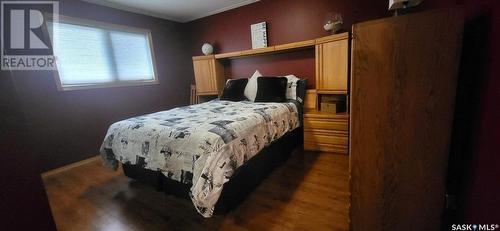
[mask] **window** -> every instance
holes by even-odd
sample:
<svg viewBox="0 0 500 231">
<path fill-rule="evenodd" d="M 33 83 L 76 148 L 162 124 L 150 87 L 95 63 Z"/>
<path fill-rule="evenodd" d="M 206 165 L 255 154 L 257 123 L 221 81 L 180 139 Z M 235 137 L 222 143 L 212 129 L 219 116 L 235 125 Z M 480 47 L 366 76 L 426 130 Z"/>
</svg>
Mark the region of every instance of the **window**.
<svg viewBox="0 0 500 231">
<path fill-rule="evenodd" d="M 152 46 L 151 33 L 146 30 L 78 19 L 61 18 L 58 24 L 48 23 L 53 32 L 54 52 L 56 57 L 58 89 L 63 90 L 69 90 L 113 86 L 125 86 L 158 83 L 156 75 Z"/>
</svg>

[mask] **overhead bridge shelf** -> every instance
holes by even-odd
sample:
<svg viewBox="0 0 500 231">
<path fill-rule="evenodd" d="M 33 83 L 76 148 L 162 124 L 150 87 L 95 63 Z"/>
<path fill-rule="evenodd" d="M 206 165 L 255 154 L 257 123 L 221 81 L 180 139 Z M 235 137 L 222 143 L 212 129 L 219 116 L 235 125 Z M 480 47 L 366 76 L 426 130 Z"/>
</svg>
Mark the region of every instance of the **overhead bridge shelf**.
<svg viewBox="0 0 500 231">
<path fill-rule="evenodd" d="M 338 34 L 315 39 L 296 42 L 279 45 L 272 46 L 263 48 L 254 49 L 239 51 L 217 54 L 215 54 L 215 59 L 233 59 L 261 55 L 273 53 L 278 53 L 296 50 L 303 49 L 314 48 L 316 44 L 338 40 L 347 38 L 350 35 L 347 33 L 341 33 L 343 34 Z"/>
<path fill-rule="evenodd" d="M 292 50 L 309 48 L 313 48 L 315 44 L 315 40 L 306 40 L 308 41 L 303 41 L 291 43 L 280 45 L 272 46 L 264 48 L 253 49 L 233 52 L 218 54 L 214 55 L 216 59 L 227 59 L 240 58 L 244 57 L 260 55 L 272 53 L 276 53 L 288 51 Z"/>
</svg>

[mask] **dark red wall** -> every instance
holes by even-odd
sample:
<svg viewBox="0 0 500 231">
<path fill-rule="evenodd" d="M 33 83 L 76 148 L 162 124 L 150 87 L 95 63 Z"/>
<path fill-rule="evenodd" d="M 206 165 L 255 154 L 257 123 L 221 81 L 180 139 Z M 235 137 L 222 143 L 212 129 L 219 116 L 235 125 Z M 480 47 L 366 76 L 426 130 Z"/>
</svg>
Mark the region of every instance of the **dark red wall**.
<svg viewBox="0 0 500 231">
<path fill-rule="evenodd" d="M 382 17 L 387 14 L 387 1 L 367 1 L 355 0 L 351 1 L 331 0 L 264 0 L 259 2 L 192 22 L 187 25 L 192 37 L 191 55 L 201 55 L 201 45 L 206 42 L 213 44 L 216 53 L 221 53 L 240 50 L 251 49 L 250 24 L 267 21 L 268 42 L 269 46 L 311 39 L 329 35 L 323 28 L 324 21 L 329 11 L 341 12 L 344 20 L 344 29 L 349 30 L 352 23 Z M 294 74 L 300 77 L 309 79 L 309 87 L 314 88 L 314 49 L 306 51 L 232 60 L 226 66 L 226 76 L 233 78 L 248 77 L 257 69 L 264 75 L 277 75 Z"/>
<path fill-rule="evenodd" d="M 192 75 L 192 65 L 185 35 L 182 24 L 156 18 L 113 9 L 80 1 L 65 0 L 60 2 L 60 13 L 63 15 L 143 28 L 151 30 L 160 84 L 144 86 L 108 88 L 88 90 L 57 91 L 52 71 L 15 71 L 13 75 L 14 84 L 19 94 L 19 100 L 26 118 L 29 135 L 25 138 L 34 141 L 32 148 L 42 171 L 48 170 L 87 158 L 97 154 L 109 124 L 125 118 L 167 109 L 181 105 L 187 105 L 189 101 L 189 92 Z M 2 71 L 2 76 L 9 73 Z"/>
<path fill-rule="evenodd" d="M 328 12 L 341 12 L 344 22 L 344 30 L 350 30 L 353 23 L 384 17 L 390 15 L 388 9 L 388 0 L 369 1 L 363 0 L 263 0 L 262 1 L 232 10 L 197 20 L 187 24 L 192 39 L 191 50 L 191 55 L 201 55 L 201 45 L 206 42 L 213 44 L 216 53 L 222 53 L 241 50 L 251 49 L 250 24 L 267 21 L 268 42 L 269 46 L 317 38 L 330 35 L 322 28 Z M 293 74 L 309 80 L 309 88 L 315 88 L 314 50 L 310 50 L 297 53 L 292 53 L 232 60 L 226 64 L 226 76 L 231 78 L 248 77 L 257 69 L 264 75 L 278 75 Z M 422 8 L 433 8 L 447 6 L 455 0 L 440 0 L 438 1 L 424 1 Z"/>
<path fill-rule="evenodd" d="M 194 21 L 187 24 L 192 40 L 191 45 L 192 55 L 202 55 L 201 48 L 203 43 L 208 42 L 214 45 L 215 53 L 222 53 L 240 50 L 251 49 L 250 24 L 267 21 L 268 45 L 270 46 L 316 38 L 329 35 L 323 28 L 324 20 L 329 12 L 341 12 L 344 22 L 343 30 L 350 30 L 353 23 L 389 16 L 391 14 L 388 10 L 388 0 L 376 0 L 372 1 L 360 0 L 262 0 L 255 3 Z M 455 4 L 455 0 L 425 0 L 420 8 L 434 8 L 443 7 Z"/>
<path fill-rule="evenodd" d="M 262 0 L 262 1 L 194 21 L 188 24 L 193 39 L 192 46 L 192 55 L 201 55 L 201 45 L 205 42 L 212 43 L 215 47 L 215 53 L 221 53 L 247 49 L 251 49 L 250 25 L 254 23 L 263 22 L 267 22 L 268 31 L 268 46 L 276 45 L 285 43 L 294 42 L 325 36 L 329 34 L 323 29 L 323 23 L 328 12 L 336 11 L 342 13 L 345 23 L 344 28 L 349 29 L 353 22 L 366 20 L 381 17 L 387 13 L 387 1 L 365 1 L 355 0 L 351 1 L 329 0 Z"/>
</svg>

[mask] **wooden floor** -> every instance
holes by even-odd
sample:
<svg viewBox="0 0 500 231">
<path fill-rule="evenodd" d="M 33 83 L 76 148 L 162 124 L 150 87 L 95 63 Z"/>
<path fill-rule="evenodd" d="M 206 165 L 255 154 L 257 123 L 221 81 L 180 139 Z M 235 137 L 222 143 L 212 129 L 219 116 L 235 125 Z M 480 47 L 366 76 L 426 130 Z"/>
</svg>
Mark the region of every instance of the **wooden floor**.
<svg viewBox="0 0 500 231">
<path fill-rule="evenodd" d="M 120 169 L 116 172 L 101 166 L 100 160 L 48 177 L 44 180 L 52 211 L 58 230 L 198 230 L 348 230 L 349 191 L 348 186 L 348 156 L 328 153 L 297 152 L 283 165 L 278 168 L 236 209 L 225 215 L 206 219 L 197 213 L 190 201 L 166 195 L 138 182 L 125 177 Z"/>
</svg>

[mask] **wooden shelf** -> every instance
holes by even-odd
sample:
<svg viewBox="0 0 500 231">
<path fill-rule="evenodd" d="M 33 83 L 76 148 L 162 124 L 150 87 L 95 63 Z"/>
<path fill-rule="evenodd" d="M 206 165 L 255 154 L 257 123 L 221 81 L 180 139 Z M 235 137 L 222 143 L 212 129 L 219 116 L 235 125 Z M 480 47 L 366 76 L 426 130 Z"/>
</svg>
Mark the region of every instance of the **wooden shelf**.
<svg viewBox="0 0 500 231">
<path fill-rule="evenodd" d="M 255 49 L 241 51 L 241 56 L 250 56 L 264 54 L 271 53 L 275 51 L 274 46 L 270 46 L 272 47 L 268 47 Z"/>
<path fill-rule="evenodd" d="M 296 42 L 279 45 L 262 48 L 238 51 L 226 53 L 216 54 L 214 59 L 231 59 L 248 57 L 273 53 L 278 53 L 285 52 L 302 49 L 314 48 L 315 44 L 315 40 L 306 40 L 304 41 Z"/>
<path fill-rule="evenodd" d="M 215 59 L 223 59 L 235 57 L 241 56 L 242 52 L 243 51 L 234 51 L 236 52 L 231 52 L 227 53 L 217 54 L 215 55 Z"/>
<path fill-rule="evenodd" d="M 344 32 L 344 33 L 327 36 L 315 39 L 307 40 L 296 42 L 278 45 L 268 47 L 264 48 L 252 49 L 240 51 L 229 52 L 227 53 L 215 54 L 215 59 L 229 59 L 242 58 L 251 56 L 262 55 L 271 53 L 275 53 L 286 52 L 301 49 L 314 48 L 318 44 L 340 40 L 349 38 L 349 32 Z"/>
<path fill-rule="evenodd" d="M 309 47 L 311 48 L 315 46 L 315 40 L 307 40 L 303 41 L 291 43 L 279 45 L 273 46 L 275 47 L 275 51 L 279 52 L 281 51 L 285 51 L 303 48 L 307 48 Z"/>
<path fill-rule="evenodd" d="M 204 55 L 200 56 L 193 56 L 192 59 L 193 61 L 200 60 L 213 59 L 214 57 L 214 55 Z"/>
<path fill-rule="evenodd" d="M 317 92 L 317 94 L 348 94 L 348 91 L 344 90 L 316 90 Z"/>
<path fill-rule="evenodd" d="M 199 96 L 217 96 L 220 94 L 217 92 L 200 92 L 196 94 Z"/>
</svg>

